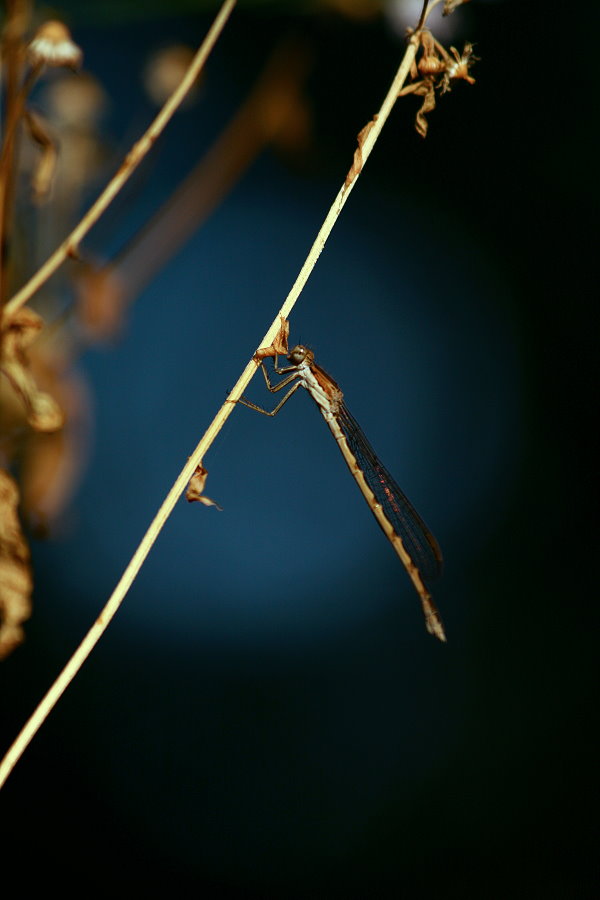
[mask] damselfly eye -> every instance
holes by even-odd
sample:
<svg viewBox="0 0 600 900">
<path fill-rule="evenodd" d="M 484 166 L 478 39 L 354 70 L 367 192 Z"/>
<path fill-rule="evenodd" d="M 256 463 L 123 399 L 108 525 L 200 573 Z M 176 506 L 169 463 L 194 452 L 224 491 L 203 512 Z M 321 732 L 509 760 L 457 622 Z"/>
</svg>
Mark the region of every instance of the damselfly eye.
<svg viewBox="0 0 600 900">
<path fill-rule="evenodd" d="M 306 348 L 300 345 L 294 347 L 288 356 L 288 360 L 294 363 L 300 363 L 305 359 L 307 352 Z"/>
</svg>

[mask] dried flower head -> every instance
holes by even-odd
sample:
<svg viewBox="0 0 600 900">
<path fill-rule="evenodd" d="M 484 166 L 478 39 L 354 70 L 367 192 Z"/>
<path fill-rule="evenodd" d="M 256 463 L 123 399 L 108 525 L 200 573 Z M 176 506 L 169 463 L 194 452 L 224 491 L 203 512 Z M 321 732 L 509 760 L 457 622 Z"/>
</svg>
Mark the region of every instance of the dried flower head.
<svg viewBox="0 0 600 900">
<path fill-rule="evenodd" d="M 454 58 L 449 61 L 444 77 L 441 92 L 444 93 L 450 89 L 452 80 L 465 80 L 471 85 L 475 83 L 475 79 L 469 74 L 470 67 L 480 59 L 473 54 L 473 45 L 466 42 L 461 56 L 454 46 L 450 48 L 451 53 Z"/>
<path fill-rule="evenodd" d="M 62 22 L 55 20 L 49 20 L 39 27 L 28 48 L 28 54 L 30 62 L 35 65 L 44 64 L 48 66 L 78 68 L 81 64 L 83 55 L 81 49 L 73 41 L 69 30 Z"/>
<path fill-rule="evenodd" d="M 402 88 L 398 96 L 413 94 L 424 98 L 416 117 L 415 126 L 417 131 L 422 137 L 426 137 L 428 126 L 426 115 L 436 108 L 436 91 L 443 94 L 450 90 L 453 82 L 459 80 L 464 80 L 473 85 L 476 81 L 470 73 L 470 68 L 479 58 L 474 55 L 472 43 L 465 43 L 462 56 L 455 47 L 450 47 L 450 52 L 438 41 L 428 29 L 423 28 L 418 37 L 421 54 L 418 64 L 414 60 L 409 71 L 413 82 Z M 458 0 L 453 5 L 459 5 Z"/>
</svg>

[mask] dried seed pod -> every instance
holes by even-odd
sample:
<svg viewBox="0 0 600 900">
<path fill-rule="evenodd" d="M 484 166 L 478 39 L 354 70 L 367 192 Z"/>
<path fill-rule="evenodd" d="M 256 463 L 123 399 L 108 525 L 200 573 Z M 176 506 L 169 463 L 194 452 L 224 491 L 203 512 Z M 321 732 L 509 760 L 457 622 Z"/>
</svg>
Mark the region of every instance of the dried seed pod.
<svg viewBox="0 0 600 900">
<path fill-rule="evenodd" d="M 434 55 L 432 56 L 423 56 L 418 63 L 418 70 L 423 76 L 440 74 L 446 70 L 446 63 L 438 57 Z"/>
</svg>

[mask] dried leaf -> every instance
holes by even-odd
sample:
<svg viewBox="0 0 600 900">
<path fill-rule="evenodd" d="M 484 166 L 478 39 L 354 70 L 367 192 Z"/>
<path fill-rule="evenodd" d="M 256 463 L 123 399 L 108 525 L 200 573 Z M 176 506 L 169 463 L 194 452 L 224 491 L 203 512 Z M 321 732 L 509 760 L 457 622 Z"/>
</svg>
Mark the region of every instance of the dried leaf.
<svg viewBox="0 0 600 900">
<path fill-rule="evenodd" d="M 3 331 L 3 346 L 4 352 L 12 355 L 16 354 L 18 349 L 24 349 L 30 345 L 36 338 L 43 325 L 43 321 L 39 315 L 27 307 L 23 307 L 9 320 Z"/>
<path fill-rule="evenodd" d="M 378 118 L 376 114 L 373 119 L 368 122 L 359 133 L 357 137 L 358 146 L 355 151 L 354 156 L 353 163 L 345 179 L 345 186 L 348 187 L 361 171 L 363 166 L 362 149 L 366 138 Z"/>
<path fill-rule="evenodd" d="M 31 604 L 32 580 L 29 549 L 22 532 L 17 512 L 19 496 L 17 487 L 11 476 L 4 470 L 0 469 L 0 659 L 6 658 L 25 637 L 21 624 L 31 615 Z"/>
<path fill-rule="evenodd" d="M 425 116 L 434 109 L 436 104 L 435 97 L 435 84 L 433 76 L 424 79 L 417 83 L 409 85 L 399 92 L 399 96 L 403 96 L 411 93 L 424 97 L 422 105 L 416 115 L 415 122 L 415 128 L 422 138 L 426 136 L 428 128 L 428 123 Z"/>
<path fill-rule="evenodd" d="M 42 318 L 25 306 L 9 320 L 1 335 L 2 351 L 1 369 L 15 391 L 21 398 L 25 406 L 27 421 L 35 430 L 49 432 L 61 428 L 64 423 L 64 415 L 59 405 L 50 395 L 39 389 L 31 371 L 29 357 L 26 351 L 42 327 Z"/>
<path fill-rule="evenodd" d="M 280 317 L 280 329 L 272 345 L 276 353 L 282 355 L 287 355 L 289 351 L 288 344 L 289 332 L 290 328 L 288 320 L 283 317 Z"/>
<path fill-rule="evenodd" d="M 199 502 L 207 506 L 215 506 L 220 512 L 223 509 L 214 501 L 208 497 L 204 496 L 203 492 L 208 472 L 203 466 L 199 465 L 196 469 L 194 474 L 190 480 L 186 493 L 186 499 L 190 502 Z"/>
<path fill-rule="evenodd" d="M 280 328 L 277 335 L 269 347 L 261 348 L 255 353 L 254 358 L 257 362 L 269 357 L 274 357 L 278 355 L 287 355 L 289 351 L 288 345 L 289 329 L 289 321 L 283 317 L 280 317 Z"/>
<path fill-rule="evenodd" d="M 435 89 L 432 81 L 426 79 L 424 83 L 425 90 L 423 92 L 424 97 L 422 105 L 416 115 L 415 122 L 415 126 L 417 131 L 421 137 L 425 138 L 428 130 L 428 123 L 425 115 L 434 110 L 436 105 L 435 96 Z"/>
</svg>

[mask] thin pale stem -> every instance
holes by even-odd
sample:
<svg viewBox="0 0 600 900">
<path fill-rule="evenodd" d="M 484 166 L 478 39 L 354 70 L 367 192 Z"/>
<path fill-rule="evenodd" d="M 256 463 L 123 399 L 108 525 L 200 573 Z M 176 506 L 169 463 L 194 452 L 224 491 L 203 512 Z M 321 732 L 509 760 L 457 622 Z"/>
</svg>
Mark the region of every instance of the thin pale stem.
<svg viewBox="0 0 600 900">
<path fill-rule="evenodd" d="M 69 256 L 75 255 L 80 242 L 103 213 L 146 155 L 177 109 L 196 80 L 225 25 L 235 5 L 236 0 L 225 0 L 206 37 L 197 52 L 180 84 L 167 101 L 144 135 L 133 147 L 115 175 L 95 202 L 76 227 L 29 281 L 19 290 L 5 306 L 4 316 L 8 318 L 21 308 L 54 273 Z"/>
<path fill-rule="evenodd" d="M 66 666 L 25 725 L 0 764 L 0 788 L 6 780 L 12 769 L 43 722 L 98 641 L 126 595 L 159 534 L 190 479 L 241 397 L 260 363 L 252 358 L 246 366 L 224 404 L 219 410 L 171 488 L 100 615 Z M 352 179 L 344 182 L 329 211 L 296 280 L 275 319 L 257 348 L 271 347 L 281 328 L 282 321 L 287 318 L 310 275 L 333 227 L 392 109 L 416 55 L 419 42 L 418 32 L 411 36 L 405 54 L 378 113 L 361 146 L 361 166 L 353 171 Z"/>
</svg>

